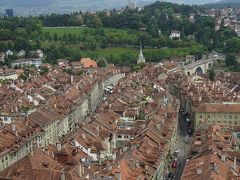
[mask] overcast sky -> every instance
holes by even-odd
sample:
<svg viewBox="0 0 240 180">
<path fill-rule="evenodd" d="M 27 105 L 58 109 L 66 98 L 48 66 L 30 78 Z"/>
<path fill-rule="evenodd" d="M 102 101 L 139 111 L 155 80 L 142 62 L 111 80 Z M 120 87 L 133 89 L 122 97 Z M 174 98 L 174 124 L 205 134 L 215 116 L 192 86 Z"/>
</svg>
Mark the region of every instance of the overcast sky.
<svg viewBox="0 0 240 180">
<path fill-rule="evenodd" d="M 65 2 L 66 3 L 74 1 L 72 0 L 0 0 L 0 4 L 4 6 L 5 5 L 9 4 L 10 5 L 17 5 L 21 6 L 22 5 L 24 6 L 31 5 L 31 6 L 35 4 L 37 5 L 39 4 L 43 4 L 59 3 Z M 213 3 L 218 1 L 220 0 L 162 0 L 165 1 L 181 3 L 194 4 L 200 4 Z M 110 3 L 114 2 L 122 4 L 123 3 L 125 3 L 129 0 L 75 0 L 76 4 L 78 1 L 79 3 L 86 2 L 86 4 L 89 4 L 97 2 L 102 4 L 106 4 L 106 5 Z M 155 0 L 136 0 L 137 3 L 146 2 L 151 2 Z"/>
<path fill-rule="evenodd" d="M 20 9 L 18 8 L 24 9 L 28 9 L 28 10 L 32 8 L 34 9 L 38 9 L 47 8 L 51 10 L 58 9 L 68 9 L 69 11 L 76 10 L 97 10 L 108 9 L 124 7 L 128 4 L 128 0 L 0 0 L 0 9 L 10 8 L 14 8 L 16 10 Z M 162 1 L 167 1 L 175 3 L 188 4 L 203 4 L 214 3 L 220 0 L 164 0 Z M 138 6 L 142 6 L 146 4 L 149 4 L 157 0 L 134 0 L 136 1 Z M 231 1 L 233 0 L 228 0 Z"/>
</svg>

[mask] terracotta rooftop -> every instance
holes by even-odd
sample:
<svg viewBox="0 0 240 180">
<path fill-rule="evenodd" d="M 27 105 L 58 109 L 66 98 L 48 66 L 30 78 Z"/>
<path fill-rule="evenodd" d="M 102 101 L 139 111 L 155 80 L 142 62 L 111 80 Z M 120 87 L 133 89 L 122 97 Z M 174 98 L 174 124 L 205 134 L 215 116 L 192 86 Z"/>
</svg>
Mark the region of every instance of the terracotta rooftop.
<svg viewBox="0 0 240 180">
<path fill-rule="evenodd" d="M 95 63 L 97 62 L 89 58 L 82 58 L 80 61 L 81 65 L 85 68 L 89 68 L 94 67 L 94 68 L 98 67 L 97 63 Z"/>
<path fill-rule="evenodd" d="M 231 103 L 227 104 L 229 103 L 210 103 L 212 104 L 207 103 L 205 104 L 201 104 L 196 110 L 196 112 L 217 113 L 221 112 L 224 113 L 240 113 L 240 103 L 233 104 Z"/>
<path fill-rule="evenodd" d="M 28 155 L 0 173 L 0 176 L 5 178 L 16 179 L 36 179 L 38 176 L 38 179 L 48 179 L 49 176 L 55 176 L 54 180 L 55 178 L 56 180 L 56 176 L 60 177 L 60 173 L 63 166 L 57 163 L 56 161 L 39 149 L 33 151 L 32 155 Z"/>
<path fill-rule="evenodd" d="M 240 177 L 239 168 L 239 164 L 237 163 L 236 162 L 234 166 L 234 161 L 228 158 L 224 158 L 220 157 L 226 154 L 224 154 L 220 155 L 209 150 L 202 155 L 193 158 L 188 160 L 187 161 L 182 175 L 181 180 L 190 180 L 194 179 L 199 180 L 207 179 L 218 180 L 228 180 L 226 179 L 232 180 L 239 179 Z"/>
<path fill-rule="evenodd" d="M 41 126 L 43 126 L 47 124 L 52 121 L 56 120 L 58 118 L 59 114 L 55 111 L 52 111 L 54 110 L 50 108 L 45 106 L 46 107 L 43 107 L 34 112 L 29 115 L 29 119 L 38 124 Z"/>
</svg>

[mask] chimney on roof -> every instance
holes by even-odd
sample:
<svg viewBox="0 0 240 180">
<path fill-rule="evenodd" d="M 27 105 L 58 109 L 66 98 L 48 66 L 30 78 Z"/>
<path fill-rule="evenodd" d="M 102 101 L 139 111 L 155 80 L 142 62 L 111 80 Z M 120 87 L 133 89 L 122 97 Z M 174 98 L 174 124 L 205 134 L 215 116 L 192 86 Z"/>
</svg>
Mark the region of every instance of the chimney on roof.
<svg viewBox="0 0 240 180">
<path fill-rule="evenodd" d="M 16 129 L 16 126 L 14 125 L 12 125 L 12 130 L 16 137 L 18 137 L 18 133 Z"/>
<path fill-rule="evenodd" d="M 213 170 L 214 170 L 215 164 L 215 162 L 210 162 L 210 169 Z"/>
<path fill-rule="evenodd" d="M 30 152 L 31 157 L 32 156 L 34 155 L 33 150 Z"/>
<path fill-rule="evenodd" d="M 84 167 L 84 166 L 85 165 L 81 164 L 82 175 L 84 175 L 84 169 L 85 171 Z"/>
<path fill-rule="evenodd" d="M 83 174 L 82 171 L 82 166 L 80 162 L 77 167 L 78 167 L 78 171 L 77 171 L 80 178 L 81 178 Z"/>
<path fill-rule="evenodd" d="M 98 126 L 96 127 L 97 135 L 99 135 L 100 129 L 100 127 Z"/>
<path fill-rule="evenodd" d="M 130 159 L 129 162 L 129 167 L 131 168 L 135 168 L 136 163 L 134 159 Z"/>
<path fill-rule="evenodd" d="M 202 173 L 202 168 L 197 168 L 197 175 L 203 174 Z"/>
<path fill-rule="evenodd" d="M 112 166 L 110 162 L 108 160 L 107 165 L 107 170 L 108 172 L 112 170 Z"/>
<path fill-rule="evenodd" d="M 73 75 L 71 75 L 70 83 L 73 84 Z"/>
<path fill-rule="evenodd" d="M 159 129 L 161 128 L 161 124 L 159 122 L 157 125 L 156 123 L 156 128 Z"/>
<path fill-rule="evenodd" d="M 236 158 L 235 156 L 234 161 L 233 167 L 236 172 L 238 172 L 237 163 Z"/>
<path fill-rule="evenodd" d="M 82 135 L 82 137 L 85 141 L 86 140 L 86 136 L 84 132 Z"/>
<path fill-rule="evenodd" d="M 224 162 L 226 162 L 227 158 L 225 154 L 221 154 L 221 160 Z"/>
<path fill-rule="evenodd" d="M 216 163 L 215 162 L 211 162 L 210 164 L 211 166 L 211 170 L 215 170 L 213 171 L 218 172 L 218 168 Z"/>
<path fill-rule="evenodd" d="M 62 148 L 61 143 L 57 143 L 56 146 L 57 146 L 57 150 L 60 151 L 61 151 Z"/>
<path fill-rule="evenodd" d="M 78 91 L 79 89 L 78 84 L 75 85 L 77 86 L 75 86 Z"/>
<path fill-rule="evenodd" d="M 51 153 L 52 158 L 54 159 L 55 156 L 53 150 Z"/>
<path fill-rule="evenodd" d="M 12 127 L 12 131 L 15 131 L 16 129 L 16 127 L 13 123 Z"/>
</svg>

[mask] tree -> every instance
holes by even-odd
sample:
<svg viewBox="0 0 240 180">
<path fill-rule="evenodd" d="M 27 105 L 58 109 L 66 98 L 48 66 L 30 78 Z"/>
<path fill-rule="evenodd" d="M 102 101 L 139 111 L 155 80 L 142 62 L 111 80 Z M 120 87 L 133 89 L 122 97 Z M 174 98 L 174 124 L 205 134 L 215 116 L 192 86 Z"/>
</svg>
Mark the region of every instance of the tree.
<svg viewBox="0 0 240 180">
<path fill-rule="evenodd" d="M 15 43 L 15 49 L 18 50 L 22 50 L 22 49 L 26 50 L 31 48 L 31 44 L 30 44 L 29 40 L 22 38 L 17 38 L 14 43 Z"/>
<path fill-rule="evenodd" d="M 73 61 L 79 61 L 82 57 L 82 55 L 78 52 L 74 54 L 72 58 Z"/>
<path fill-rule="evenodd" d="M 212 82 L 213 81 L 215 80 L 215 72 L 213 66 L 209 71 L 209 78 Z"/>
<path fill-rule="evenodd" d="M 226 57 L 225 62 L 228 67 L 231 67 L 236 65 L 237 64 L 236 55 L 237 54 L 232 53 L 231 54 L 227 54 Z"/>
<path fill-rule="evenodd" d="M 105 61 L 101 59 L 101 60 L 98 61 L 98 66 L 101 67 L 106 67 L 106 65 L 107 65 Z"/>
<path fill-rule="evenodd" d="M 38 38 L 35 43 L 35 48 L 37 49 L 41 49 L 41 42 Z"/>
<path fill-rule="evenodd" d="M 144 63 L 140 63 L 138 64 L 133 66 L 132 69 L 133 71 L 138 72 L 139 71 L 147 65 Z"/>
<path fill-rule="evenodd" d="M 239 53 L 240 51 L 240 39 L 236 37 L 232 38 L 226 41 L 226 45 L 225 52 L 228 53 Z"/>
<path fill-rule="evenodd" d="M 57 33 L 54 33 L 53 39 L 54 41 L 58 41 L 58 37 Z"/>
<path fill-rule="evenodd" d="M 46 66 L 42 66 L 40 69 L 40 75 L 43 75 L 48 73 L 49 71 L 48 67 Z"/>
</svg>

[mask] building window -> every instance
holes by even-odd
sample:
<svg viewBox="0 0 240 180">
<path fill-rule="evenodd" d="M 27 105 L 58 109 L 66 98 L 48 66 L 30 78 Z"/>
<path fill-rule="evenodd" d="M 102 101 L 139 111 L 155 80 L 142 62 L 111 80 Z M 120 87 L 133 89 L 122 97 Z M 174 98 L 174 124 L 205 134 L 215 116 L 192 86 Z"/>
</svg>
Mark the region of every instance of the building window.
<svg viewBox="0 0 240 180">
<path fill-rule="evenodd" d="M 232 119 L 232 115 L 229 115 L 229 119 Z"/>
<path fill-rule="evenodd" d="M 237 115 L 235 115 L 235 119 L 237 119 Z"/>
<path fill-rule="evenodd" d="M 229 125 L 233 124 L 232 123 L 232 121 L 229 121 Z"/>
<path fill-rule="evenodd" d="M 126 135 L 123 137 L 126 139 L 128 139 L 128 136 Z"/>
<path fill-rule="evenodd" d="M 201 118 L 199 119 L 202 119 L 202 115 L 198 116 Z"/>
<path fill-rule="evenodd" d="M 120 135 L 118 135 L 118 138 L 122 138 L 122 136 Z"/>
<path fill-rule="evenodd" d="M 237 125 L 237 121 L 235 121 L 235 125 Z"/>
<path fill-rule="evenodd" d="M 210 115 L 208 115 L 207 118 L 210 119 Z"/>
</svg>

